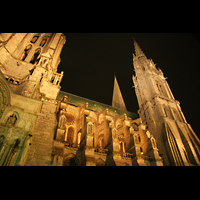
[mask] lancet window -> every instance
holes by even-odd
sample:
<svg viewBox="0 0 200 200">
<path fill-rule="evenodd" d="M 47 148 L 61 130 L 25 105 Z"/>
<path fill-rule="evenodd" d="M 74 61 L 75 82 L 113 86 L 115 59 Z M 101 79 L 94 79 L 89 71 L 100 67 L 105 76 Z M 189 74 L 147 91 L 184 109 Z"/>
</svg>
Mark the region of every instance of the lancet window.
<svg viewBox="0 0 200 200">
<path fill-rule="evenodd" d="M 174 119 L 171 111 L 169 107 L 170 106 L 164 105 L 163 104 L 163 108 L 165 112 L 166 117 L 171 118 L 169 119 Z"/>
<path fill-rule="evenodd" d="M 69 127 L 68 130 L 67 137 L 67 141 L 69 144 L 73 144 L 74 132 L 74 128 L 73 127 Z"/>
<path fill-rule="evenodd" d="M 30 42 L 32 43 L 36 43 L 37 39 L 38 41 L 39 36 L 34 36 Z"/>
<path fill-rule="evenodd" d="M 77 141 L 78 145 L 78 148 L 80 148 L 81 140 L 81 132 L 79 132 L 78 135 L 78 143 Z"/>
<path fill-rule="evenodd" d="M 175 109 L 173 109 L 173 112 L 175 116 L 175 120 L 182 122 L 182 120 L 180 116 L 178 111 Z"/>
<path fill-rule="evenodd" d="M 157 80 L 155 81 L 156 83 L 157 88 L 161 95 L 167 97 L 167 94 L 165 89 L 161 83 L 159 83 L 161 82 Z"/>
<path fill-rule="evenodd" d="M 32 48 L 32 45 L 28 45 L 25 49 L 21 57 L 21 60 L 24 61 L 25 61 L 25 60 L 30 52 Z"/>
<path fill-rule="evenodd" d="M 35 64 L 36 63 L 37 64 L 39 60 L 40 52 L 41 54 L 41 49 L 39 48 L 37 49 L 36 50 L 30 62 L 30 63 Z"/>
<path fill-rule="evenodd" d="M 119 143 L 119 151 L 123 153 L 125 153 L 125 148 L 124 143 L 125 142 L 121 141 Z"/>
<path fill-rule="evenodd" d="M 44 47 L 45 43 L 46 45 L 47 38 L 45 38 L 47 37 L 43 38 L 40 44 L 41 47 Z"/>
</svg>

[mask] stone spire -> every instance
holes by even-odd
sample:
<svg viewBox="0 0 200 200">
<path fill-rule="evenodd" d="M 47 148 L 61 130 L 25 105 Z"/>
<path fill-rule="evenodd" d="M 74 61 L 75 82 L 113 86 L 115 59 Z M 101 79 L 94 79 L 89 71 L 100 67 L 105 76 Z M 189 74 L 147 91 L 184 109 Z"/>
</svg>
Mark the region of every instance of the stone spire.
<svg viewBox="0 0 200 200">
<path fill-rule="evenodd" d="M 123 97 L 120 90 L 116 77 L 115 75 L 114 79 L 114 83 L 113 96 L 112 103 L 112 107 L 118 108 L 123 110 L 127 110 L 124 102 Z"/>
<path fill-rule="evenodd" d="M 134 38 L 134 40 L 135 53 L 137 57 L 138 58 L 144 56 L 142 57 L 147 57 L 145 55 L 138 44 L 135 40 Z"/>
</svg>

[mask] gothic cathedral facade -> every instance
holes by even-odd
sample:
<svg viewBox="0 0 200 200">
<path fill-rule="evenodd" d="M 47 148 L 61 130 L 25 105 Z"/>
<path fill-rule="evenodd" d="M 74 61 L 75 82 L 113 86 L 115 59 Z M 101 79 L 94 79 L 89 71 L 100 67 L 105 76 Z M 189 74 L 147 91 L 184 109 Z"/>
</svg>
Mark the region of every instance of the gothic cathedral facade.
<svg viewBox="0 0 200 200">
<path fill-rule="evenodd" d="M 162 71 L 156 67 L 151 59 L 147 59 L 138 44 L 134 41 L 135 49 L 135 54 L 133 54 L 133 61 L 134 69 L 133 82 L 139 106 L 138 114 L 127 111 L 116 77 L 114 82 L 113 101 L 112 106 L 107 105 L 62 91 L 60 85 L 64 72 L 58 73 L 57 69 L 60 62 L 60 54 L 66 41 L 64 34 L 60 33 L 0 33 L 0 166 L 164 166 L 181 166 L 200 165 L 200 141 L 186 120 L 181 110 L 180 103 L 175 99 Z"/>
</svg>

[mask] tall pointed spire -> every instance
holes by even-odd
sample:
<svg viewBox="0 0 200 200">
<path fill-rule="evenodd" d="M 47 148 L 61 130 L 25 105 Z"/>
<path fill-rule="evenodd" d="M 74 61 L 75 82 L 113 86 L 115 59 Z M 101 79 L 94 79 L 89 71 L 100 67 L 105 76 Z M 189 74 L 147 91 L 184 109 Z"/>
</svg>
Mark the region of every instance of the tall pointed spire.
<svg viewBox="0 0 200 200">
<path fill-rule="evenodd" d="M 134 38 L 134 42 L 135 52 L 136 56 L 139 57 L 143 56 L 146 57 L 145 55 L 138 44 L 135 40 Z"/>
<path fill-rule="evenodd" d="M 112 106 L 116 108 L 118 108 L 123 110 L 127 110 L 124 102 L 123 97 L 120 90 L 116 77 L 116 74 L 114 77 L 114 86 L 113 93 Z"/>
</svg>

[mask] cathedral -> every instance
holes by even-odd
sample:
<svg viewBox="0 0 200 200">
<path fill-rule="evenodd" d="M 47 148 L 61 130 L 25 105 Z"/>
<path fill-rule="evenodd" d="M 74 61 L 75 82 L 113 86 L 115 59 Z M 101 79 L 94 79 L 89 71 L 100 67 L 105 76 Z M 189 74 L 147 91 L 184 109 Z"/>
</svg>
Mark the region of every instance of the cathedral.
<svg viewBox="0 0 200 200">
<path fill-rule="evenodd" d="M 175 99 L 162 70 L 156 67 L 152 59 L 148 59 L 135 40 L 134 43 L 135 51 L 133 59 L 134 74 L 132 78 L 139 106 L 138 112 L 134 113 L 127 111 L 116 76 L 114 82 L 112 105 L 107 105 L 62 91 L 60 84 L 63 78 L 64 72 L 58 73 L 57 69 L 61 60 L 60 55 L 67 38 L 61 33 L 0 33 L 0 166 L 196 166 L 200 165 L 200 140 L 186 120 L 180 106 L 180 102 Z"/>
</svg>

